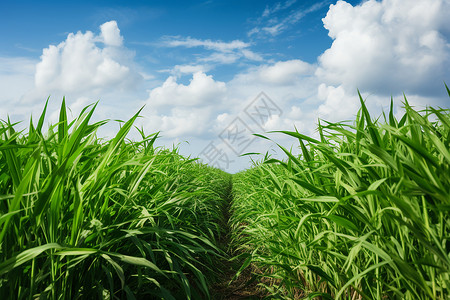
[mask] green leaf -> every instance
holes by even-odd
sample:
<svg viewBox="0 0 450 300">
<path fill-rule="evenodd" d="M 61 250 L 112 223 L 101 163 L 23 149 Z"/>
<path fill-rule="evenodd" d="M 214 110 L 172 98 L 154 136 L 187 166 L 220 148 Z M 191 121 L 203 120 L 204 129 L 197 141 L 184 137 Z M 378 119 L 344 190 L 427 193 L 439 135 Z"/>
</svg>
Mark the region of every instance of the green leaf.
<svg viewBox="0 0 450 300">
<path fill-rule="evenodd" d="M 322 280 L 329 283 L 333 286 L 336 287 L 335 280 L 334 282 L 333 278 L 324 271 L 319 266 L 309 265 L 305 265 L 314 273 L 320 276 Z"/>
<path fill-rule="evenodd" d="M 44 252 L 51 249 L 60 249 L 62 248 L 59 244 L 51 243 L 25 250 L 1 263 L 0 264 L 0 276 L 25 263 L 26 263 L 39 255 Z"/>
<path fill-rule="evenodd" d="M 65 102 L 65 97 L 63 97 L 62 103 L 61 105 L 59 118 L 58 129 L 58 139 L 59 143 L 63 143 L 64 138 L 68 136 L 68 129 L 67 116 Z"/>
<path fill-rule="evenodd" d="M 335 223 L 339 226 L 341 226 L 352 231 L 359 231 L 357 226 L 348 218 L 344 216 L 338 215 L 329 215 L 324 217 L 334 222 Z"/>
</svg>

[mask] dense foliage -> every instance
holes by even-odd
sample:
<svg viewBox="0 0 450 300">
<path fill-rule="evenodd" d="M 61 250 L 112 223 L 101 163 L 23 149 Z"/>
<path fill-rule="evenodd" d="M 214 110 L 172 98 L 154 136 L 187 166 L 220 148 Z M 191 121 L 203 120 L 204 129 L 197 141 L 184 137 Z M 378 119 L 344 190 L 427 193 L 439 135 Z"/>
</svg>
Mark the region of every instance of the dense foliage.
<svg viewBox="0 0 450 300">
<path fill-rule="evenodd" d="M 389 113 L 373 121 L 361 97 L 361 108 L 353 124 L 320 122 L 317 139 L 296 132 L 280 131 L 298 140 L 301 155 L 296 155 L 279 145 L 286 156 L 285 160 L 266 158 L 252 168 L 233 175 L 181 156 L 177 151 L 154 147 L 158 134 L 145 135 L 140 129 L 141 139 L 136 141 L 125 139 L 139 113 L 122 125 L 116 136 L 109 140 L 98 139 L 96 132 L 106 121 L 89 124 L 96 105 L 86 107 L 76 119 L 68 122 L 64 100 L 60 111 L 59 122 L 43 132 L 47 104 L 35 127 L 31 119 L 27 133 L 16 131 L 17 124 L 0 120 L 0 299 L 206 299 L 224 296 L 228 281 L 245 277 L 237 286 L 255 287 L 259 296 L 265 293 L 269 299 L 447 299 L 450 295 L 450 150 L 450 110 L 429 108 L 418 112 L 405 101 L 405 114 L 398 120 L 394 115 L 392 101 Z"/>
<path fill-rule="evenodd" d="M 405 114 L 398 121 L 394 116 L 392 106 L 388 115 L 383 115 L 382 121 L 372 119 L 363 102 L 354 124 L 321 122 L 318 128 L 320 138 L 316 139 L 294 132 L 282 132 L 297 139 L 302 152 L 300 158 L 280 146 L 287 156 L 286 160 L 267 159 L 265 163 L 237 174 L 233 177 L 232 230 L 238 253 L 244 261 L 241 271 L 249 266 L 271 294 L 289 299 L 322 297 L 326 299 L 447 299 L 450 295 L 450 217 L 450 111 L 430 108 L 419 113 L 409 106 L 405 97 Z"/>
<path fill-rule="evenodd" d="M 15 132 L 15 124 L 1 122 L 0 128 L 0 299 L 132 299 L 136 298 L 193 299 L 209 298 L 209 284 L 216 274 L 215 263 L 224 253 L 217 247 L 216 241 L 222 234 L 224 200 L 229 188 L 230 175 L 181 156 L 177 152 L 155 148 L 153 144 L 157 135 L 145 136 L 141 130 L 142 140 L 138 142 L 129 141 L 125 138 L 138 114 L 123 124 L 114 139 L 106 141 L 97 138 L 95 132 L 104 122 L 88 124 L 96 106 L 87 107 L 75 121 L 68 122 L 63 101 L 58 124 L 50 127 L 47 133 L 42 132 L 46 108 L 35 128 L 30 121 L 28 134 Z"/>
</svg>

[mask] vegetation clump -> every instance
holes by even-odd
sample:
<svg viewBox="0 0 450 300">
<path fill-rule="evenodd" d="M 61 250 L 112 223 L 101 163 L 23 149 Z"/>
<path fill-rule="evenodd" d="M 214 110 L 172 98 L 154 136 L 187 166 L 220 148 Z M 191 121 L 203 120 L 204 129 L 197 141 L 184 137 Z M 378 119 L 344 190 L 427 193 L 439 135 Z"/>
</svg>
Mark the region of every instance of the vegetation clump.
<svg viewBox="0 0 450 300">
<path fill-rule="evenodd" d="M 449 213 L 450 201 L 450 110 L 429 108 L 419 113 L 410 106 L 405 97 L 405 113 L 398 121 L 394 116 L 392 101 L 390 112 L 380 120 L 373 121 L 361 97 L 361 107 L 354 124 L 322 122 L 318 128 L 320 139 L 308 137 L 297 132 L 281 131 L 297 139 L 302 152 L 299 157 L 280 146 L 287 156 L 287 160 L 266 159 L 265 163 L 237 174 L 233 177 L 232 228 L 234 244 L 243 262 L 240 272 L 251 265 L 259 281 L 273 296 L 289 299 L 309 298 L 336 299 L 447 299 L 450 294 L 450 245 L 449 241 L 450 223 Z"/>
<path fill-rule="evenodd" d="M 88 124 L 96 106 L 85 108 L 77 119 L 68 122 L 64 100 L 58 123 L 49 127 L 47 134 L 42 132 L 46 108 L 43 112 L 36 127 L 30 122 L 28 133 L 15 132 L 15 124 L 0 122 L 0 294 L 2 299 L 117 299 L 152 298 L 175 299 L 200 299 L 209 297 L 208 285 L 216 273 L 215 262 L 225 254 L 217 246 L 216 241 L 223 233 L 220 225 L 223 218 L 220 212 L 225 203 L 226 187 L 231 175 L 183 157 L 174 151 L 153 147 L 157 134 L 147 136 L 141 131 L 142 138 L 138 143 L 125 139 L 138 114 L 123 124 L 115 137 L 107 142 L 97 138 L 95 133 L 106 121 Z"/>
</svg>

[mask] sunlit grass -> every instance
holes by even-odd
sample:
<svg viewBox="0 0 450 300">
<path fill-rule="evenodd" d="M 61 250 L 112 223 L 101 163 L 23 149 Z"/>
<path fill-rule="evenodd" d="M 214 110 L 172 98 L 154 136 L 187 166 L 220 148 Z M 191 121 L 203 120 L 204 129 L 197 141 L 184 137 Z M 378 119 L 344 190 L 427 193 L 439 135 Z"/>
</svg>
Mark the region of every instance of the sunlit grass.
<svg viewBox="0 0 450 300">
<path fill-rule="evenodd" d="M 114 139 L 104 141 L 96 137 L 96 131 L 105 121 L 89 124 L 96 105 L 85 108 L 77 119 L 68 122 L 64 100 L 58 122 L 42 133 L 46 108 L 35 127 L 31 120 L 28 132 L 15 132 L 15 124 L 1 121 L 0 129 L 0 299 L 132 299 L 153 298 L 176 299 L 200 299 L 209 297 L 208 286 L 216 274 L 215 263 L 224 253 L 218 249 L 216 241 L 223 233 L 219 224 L 223 223 L 222 210 L 230 176 L 226 173 L 181 156 L 175 151 L 155 148 L 153 144 L 158 134 L 146 135 L 141 131 L 142 139 L 137 142 L 126 140 L 126 136 L 131 129 L 138 114 L 123 124 Z"/>
<path fill-rule="evenodd" d="M 390 113 L 373 121 L 361 97 L 361 107 L 354 124 L 321 122 L 318 128 L 320 139 L 316 140 L 296 132 L 282 132 L 297 139 L 303 153 L 298 157 L 280 146 L 287 156 L 286 160 L 267 159 L 265 163 L 233 176 L 232 225 L 237 252 L 244 261 L 241 270 L 251 265 L 261 284 L 275 297 L 290 299 L 321 297 L 325 299 L 443 299 L 449 298 L 450 280 L 449 234 L 450 180 L 450 110 L 428 108 L 420 112 L 415 111 L 405 99 L 405 113 L 399 121 L 394 117 L 392 101 Z"/>
<path fill-rule="evenodd" d="M 139 112 L 122 125 L 116 136 L 108 140 L 99 139 L 95 132 L 107 122 L 90 123 L 96 105 L 86 107 L 75 120 L 69 122 L 63 100 L 58 123 L 43 132 L 46 107 L 36 125 L 30 120 L 28 131 L 16 132 L 17 124 L 0 120 L 0 299 L 210 299 L 212 294 L 219 297 L 229 279 L 220 271 L 243 262 L 235 277 L 239 277 L 249 267 L 260 287 L 268 291 L 269 298 L 294 299 L 310 298 L 340 299 L 448 299 L 450 284 L 449 230 L 450 186 L 450 110 L 429 108 L 419 112 L 410 107 L 405 97 L 405 114 L 399 119 L 395 119 L 392 104 L 389 112 L 374 121 L 361 98 L 361 108 L 353 124 L 320 121 L 318 140 L 289 130 L 281 132 L 298 140 L 301 155 L 297 156 L 280 145 L 287 159 L 278 160 L 265 157 L 264 162 L 233 176 L 178 154 L 177 149 L 170 150 L 153 146 L 159 134 L 146 135 L 141 129 L 138 142 L 127 139 Z M 229 264 L 224 249 L 232 250 L 234 257 Z M 211 293 L 212 285 L 220 288 Z M 231 212 L 226 210 L 231 199 Z"/>
</svg>

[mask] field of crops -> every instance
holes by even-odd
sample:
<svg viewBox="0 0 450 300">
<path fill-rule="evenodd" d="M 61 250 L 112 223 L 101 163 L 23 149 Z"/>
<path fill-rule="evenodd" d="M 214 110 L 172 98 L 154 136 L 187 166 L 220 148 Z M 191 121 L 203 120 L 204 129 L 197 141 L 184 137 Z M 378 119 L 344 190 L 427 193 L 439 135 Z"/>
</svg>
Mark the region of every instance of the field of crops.
<svg viewBox="0 0 450 300">
<path fill-rule="evenodd" d="M 141 140 L 133 141 L 126 138 L 139 112 L 124 124 L 112 140 L 101 140 L 95 134 L 105 122 L 90 123 L 96 105 L 85 108 L 77 119 L 69 122 L 63 100 L 58 123 L 43 132 L 46 108 L 35 126 L 32 119 L 26 132 L 16 132 L 17 124 L 0 120 L 0 299 L 253 299 L 265 296 L 269 299 L 445 299 L 450 296 L 450 218 L 450 111 L 430 108 L 419 113 L 405 102 L 405 114 L 399 120 L 394 117 L 393 109 L 376 120 L 371 117 L 361 98 L 361 108 L 353 124 L 320 122 L 318 129 L 320 138 L 316 139 L 294 132 L 281 132 L 298 140 L 301 155 L 297 156 L 281 146 L 286 156 L 284 160 L 267 158 L 252 168 L 233 175 L 181 156 L 177 151 L 154 147 L 157 134 L 146 135 L 141 129 Z M 247 293 L 220 291 L 231 281 L 230 290 L 238 280 Z"/>
<path fill-rule="evenodd" d="M 127 141 L 125 138 L 137 115 L 124 124 L 114 139 L 107 141 L 96 139 L 95 132 L 103 123 L 88 124 L 95 108 L 89 107 L 73 122 L 67 123 L 66 109 L 63 102 L 59 123 L 46 132 L 42 132 L 45 110 L 35 128 L 30 121 L 29 133 L 23 134 L 14 131 L 14 125 L 6 122 L 1 124 L 0 163 L 0 299 L 114 299 L 157 298 L 170 299 L 201 299 L 209 297 L 208 284 L 214 277 L 217 260 L 225 254 L 217 247 L 217 242 L 224 233 L 222 210 L 225 206 L 225 195 L 229 193 L 231 175 L 180 156 L 176 151 L 159 150 L 152 147 L 157 135 L 143 136 L 140 142 Z"/>
<path fill-rule="evenodd" d="M 361 98 L 362 107 L 357 116 L 355 124 L 329 123 L 319 125 L 320 141 L 295 132 L 282 132 L 297 139 L 303 155 L 297 157 L 281 147 L 289 159 L 282 161 L 267 159 L 265 164 L 234 175 L 231 225 L 234 245 L 244 262 L 242 268 L 251 267 L 261 283 L 273 297 L 292 299 L 321 297 L 321 299 L 446 299 L 450 296 L 450 217 L 450 111 L 430 108 L 420 114 L 406 103 L 406 112 L 400 120 L 396 120 L 392 110 L 377 121 L 373 121 Z"/>
</svg>

